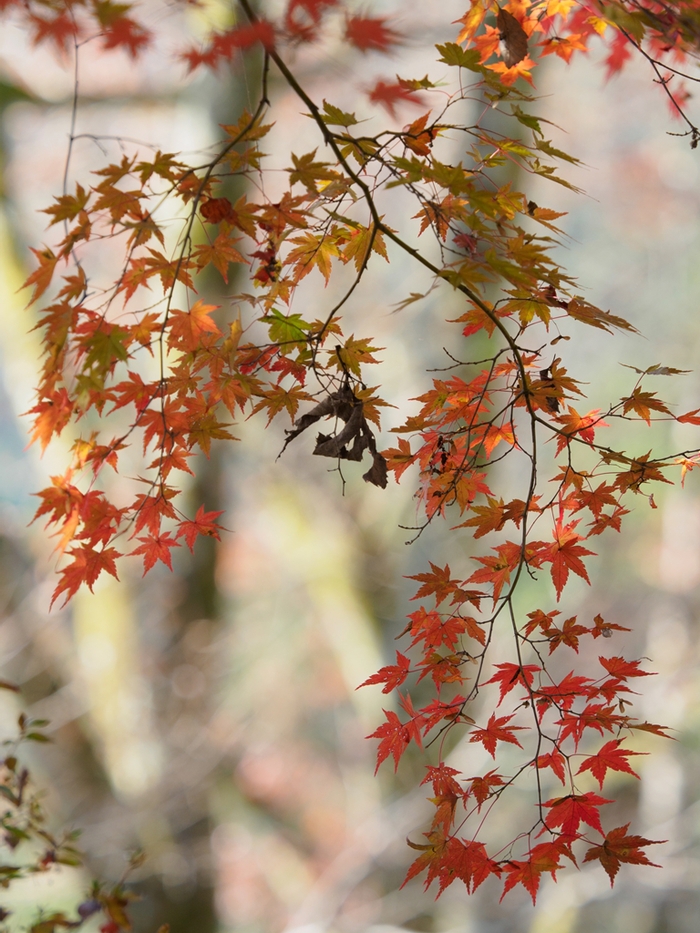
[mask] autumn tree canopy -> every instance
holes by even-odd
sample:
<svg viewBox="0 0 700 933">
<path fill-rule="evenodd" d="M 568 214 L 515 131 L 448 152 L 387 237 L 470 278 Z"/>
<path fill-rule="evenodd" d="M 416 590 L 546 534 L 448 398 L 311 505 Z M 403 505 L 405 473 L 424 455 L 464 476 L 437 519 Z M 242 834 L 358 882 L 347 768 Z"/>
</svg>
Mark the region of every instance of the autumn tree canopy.
<svg viewBox="0 0 700 933">
<path fill-rule="evenodd" d="M 636 719 L 628 700 L 650 663 L 625 657 L 624 626 L 600 615 L 563 617 L 558 602 L 573 577 L 588 581 L 599 535 L 619 532 L 630 509 L 653 506 L 658 483 L 680 482 L 700 461 L 700 447 L 693 439 L 700 408 L 675 414 L 658 391 L 659 379 L 680 373 L 661 364 L 629 372 L 629 392 L 607 408 L 590 408 L 576 365 L 576 337 L 587 327 L 605 334 L 635 331 L 635 322 L 591 304 L 552 252 L 567 227 L 562 214 L 532 200 L 527 183 L 535 177 L 572 188 L 566 171 L 578 158 L 554 146 L 536 94 L 538 64 L 553 55 L 558 68 L 602 42 L 610 75 L 640 55 L 669 106 L 678 145 L 698 145 L 687 88 L 700 44 L 700 5 L 694 0 L 508 0 L 474 0 L 457 23 L 446 22 L 430 72 L 382 78 L 368 89 L 359 78 L 364 53 L 387 53 L 387 71 L 401 70 L 401 50 L 421 37 L 404 35 L 394 19 L 335 0 L 289 0 L 281 14 L 238 0 L 233 27 L 180 47 L 173 66 L 222 74 L 246 54 L 260 62 L 256 104 L 222 127 L 218 150 L 192 162 L 179 153 L 133 151 L 59 191 L 45 210 L 49 227 L 25 286 L 39 315 L 45 355 L 32 416 L 32 439 L 44 448 L 61 432 L 73 432 L 72 459 L 40 494 L 36 518 L 55 537 L 60 555 L 53 600 L 63 604 L 129 559 L 142 562 L 144 574 L 202 536 L 220 538 L 226 518 L 218 511 L 183 512 L 177 496 L 196 453 L 235 439 L 235 422 L 252 415 L 286 424 L 286 442 L 337 464 L 362 461 L 365 481 L 390 492 L 392 482 L 416 481 L 422 512 L 411 538 L 441 520 L 482 547 L 475 557 L 451 566 L 432 562 L 421 571 L 396 660 L 365 680 L 393 698 L 376 730 L 378 761 L 398 766 L 409 745 L 425 748 L 425 790 L 436 809 L 405 880 L 421 875 L 439 893 L 456 881 L 472 891 L 495 875 L 505 893 L 521 883 L 535 901 L 542 875 L 598 860 L 613 884 L 621 864 L 651 865 L 647 847 L 657 842 L 606 820 L 606 779 L 611 772 L 634 774 L 636 733 L 666 734 L 664 725 Z M 392 263 L 401 255 L 430 273 L 433 286 L 460 299 L 444 370 L 425 385 L 406 423 L 387 438 L 381 427 L 382 387 L 374 384 L 371 366 L 393 351 L 375 346 L 369 314 L 363 333 L 347 333 L 342 308 L 361 289 L 369 263 Z M 153 38 L 138 5 L 99 0 L 3 0 L 2 12 L 77 67 L 87 42 L 139 56 Z M 284 192 L 274 200 L 265 196 L 265 138 L 276 119 L 272 77 L 292 90 L 317 139 L 310 152 L 289 150 Z M 327 34 L 340 35 L 358 58 L 357 106 L 351 113 L 304 87 L 292 63 L 304 46 L 323 69 Z M 532 819 L 504 843 L 490 836 L 490 815 L 515 786 L 534 793 Z M 688 450 L 630 449 L 626 427 L 666 420 L 688 426 Z M 463 775 L 445 761 L 457 733 L 484 747 L 494 762 L 485 773 Z M 306 277 L 346 282 L 340 299 L 313 309 L 295 299 Z M 128 503 L 111 497 L 109 476 L 134 447 L 142 463 Z M 202 282 L 213 273 L 231 288 L 221 308 L 201 297 Z M 525 606 L 521 592 L 529 579 L 550 580 L 547 601 Z M 410 226 L 392 219 L 392 188 L 415 204 Z M 369 112 L 384 114 L 381 132 L 365 136 L 364 119 Z M 595 641 L 597 664 L 579 665 L 579 645 Z M 476 696 L 489 697 L 490 716 L 473 716 Z M 464 123 L 465 101 L 479 103 L 475 122 Z M 572 670 L 563 677 L 550 665 L 555 652 Z M 501 467 L 516 461 L 517 491 Z M 509 632 L 510 650 L 504 655 L 494 633 Z M 125 929 L 116 913 L 102 930 Z M 119 274 L 105 279 L 103 254 Z M 407 294 L 404 306 L 426 296 Z"/>
</svg>

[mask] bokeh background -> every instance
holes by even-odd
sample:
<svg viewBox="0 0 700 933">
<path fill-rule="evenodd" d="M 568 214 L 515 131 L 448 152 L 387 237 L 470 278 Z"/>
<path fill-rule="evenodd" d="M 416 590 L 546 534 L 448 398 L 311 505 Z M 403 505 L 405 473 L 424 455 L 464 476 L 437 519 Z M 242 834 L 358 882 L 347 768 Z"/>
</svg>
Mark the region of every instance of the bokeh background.
<svg viewBox="0 0 700 933">
<path fill-rule="evenodd" d="M 117 878 L 135 846 L 148 854 L 133 883 L 143 898 L 134 908 L 136 933 L 170 922 L 172 933 L 385 933 L 411 930 L 458 933 L 696 933 L 700 906 L 700 657 L 700 478 L 658 492 L 655 512 L 642 497 L 621 536 L 599 539 L 602 558 L 592 563 L 594 599 L 583 585 L 572 588 L 571 605 L 632 628 L 619 651 L 649 658 L 657 676 L 640 682 L 636 714 L 676 729 L 675 743 L 652 737 L 635 747 L 653 754 L 635 760 L 642 780 L 618 776 L 619 815 L 645 837 L 669 840 L 652 854 L 664 869 L 622 869 L 613 892 L 601 867 L 583 866 L 543 885 L 536 909 L 522 889 L 499 903 L 500 885 L 488 883 L 471 899 L 455 885 L 438 901 L 416 881 L 398 891 L 413 854 L 404 839 L 419 836 L 425 814 L 420 763 L 407 758 L 396 777 L 388 767 L 374 778 L 374 744 L 363 738 L 376 727 L 387 699 L 375 687 L 356 692 L 357 685 L 391 658 L 413 588 L 404 576 L 421 570 L 427 559 L 466 565 L 472 542 L 436 525 L 408 549 L 400 526 L 416 523 L 411 474 L 384 491 L 368 486 L 349 468 L 346 489 L 300 438 L 278 461 L 283 427 L 247 421 L 236 429 L 241 440 L 198 462 L 188 499 L 226 512 L 223 542 L 199 540 L 194 558 L 176 551 L 176 573 L 156 569 L 143 581 L 136 567 L 77 596 L 67 609 L 48 611 L 55 569 L 51 540 L 30 522 L 35 506 L 30 494 L 62 469 L 70 437 L 43 456 L 27 445 L 25 411 L 31 407 L 40 343 L 18 288 L 27 274 L 27 246 L 43 242 L 46 215 L 39 213 L 61 189 L 73 91 L 73 63 L 36 48 L 8 20 L 0 34 L 0 394 L 0 675 L 20 684 L 29 714 L 49 719 L 53 744 L 32 753 L 32 767 L 56 822 L 81 827 L 88 868 L 49 873 L 1 896 L 20 931 L 40 900 L 55 907 L 74 906 L 93 874 Z M 634 375 L 619 364 L 661 364 L 692 371 L 658 389 L 681 410 L 699 407 L 700 155 L 684 140 L 644 62 L 634 60 L 622 75 L 606 82 L 600 52 L 538 67 L 535 112 L 553 122 L 552 140 L 584 163 L 566 173 L 585 195 L 534 180 L 516 179 L 538 204 L 569 212 L 561 255 L 593 303 L 629 317 L 642 337 L 579 334 L 556 349 L 571 372 L 588 383 L 590 406 L 604 408 L 629 390 Z M 231 8 L 216 0 L 191 9 L 149 1 L 142 9 L 159 40 L 139 64 L 87 45 L 81 53 L 77 134 L 70 172 L 75 179 L 125 151 L 182 151 L 196 157 L 254 94 L 256 61 L 245 59 L 218 76 L 188 76 L 173 55 L 184 36 L 231 23 Z M 389 267 L 377 259 L 348 308 L 346 330 L 370 334 L 383 349 L 376 377 L 398 408 L 386 412 L 384 429 L 399 424 L 429 382 L 428 368 L 447 365 L 440 347 L 456 338 L 444 320 L 461 314 L 457 300 L 441 290 L 397 313 L 391 306 L 431 284 L 398 256 Z M 448 77 L 430 54 L 432 43 L 453 38 L 452 22 L 465 11 L 451 0 L 437 5 L 405 4 L 396 23 L 409 39 L 394 60 L 352 53 L 332 34 L 319 61 L 300 50 L 293 66 L 315 96 L 382 121 L 357 91 L 380 75 Z M 289 138 L 300 153 L 316 146 L 295 99 L 273 81 L 275 129 L 264 145 L 274 167 L 289 164 Z M 663 428 L 652 439 L 668 451 L 697 445 L 697 439 Z M 471 774 L 483 764 L 474 746 L 455 748 L 452 759 Z M 335 294 L 308 279 L 303 299 L 324 309 Z M 4 697 L 0 723 L 10 736 L 16 709 Z M 392 206 L 394 226 L 411 216 L 399 197 Z M 396 117 L 399 126 L 422 112 L 409 106 Z"/>
</svg>

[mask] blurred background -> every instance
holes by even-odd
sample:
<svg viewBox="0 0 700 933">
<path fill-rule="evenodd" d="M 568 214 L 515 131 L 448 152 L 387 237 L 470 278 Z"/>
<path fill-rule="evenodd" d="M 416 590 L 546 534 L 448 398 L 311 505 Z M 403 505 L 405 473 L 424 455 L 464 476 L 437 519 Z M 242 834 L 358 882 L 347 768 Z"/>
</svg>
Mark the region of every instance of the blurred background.
<svg viewBox="0 0 700 933">
<path fill-rule="evenodd" d="M 73 64 L 34 47 L 8 21 L 0 35 L 0 598 L 0 676 L 19 683 L 30 715 L 49 719 L 53 744 L 32 753 L 32 768 L 56 822 L 81 828 L 88 869 L 51 872 L 7 893 L 18 931 L 41 900 L 53 907 L 73 907 L 93 875 L 117 879 L 132 848 L 143 847 L 148 860 L 134 877 L 136 933 L 170 922 L 172 933 L 428 933 L 695 933 L 700 909 L 700 657 L 700 478 L 658 492 L 655 512 L 642 497 L 621 536 L 598 539 L 602 559 L 592 562 L 593 590 L 573 585 L 567 606 L 633 629 L 615 648 L 631 657 L 648 657 L 657 676 L 640 682 L 635 714 L 677 729 L 675 743 L 651 737 L 636 744 L 641 781 L 618 775 L 619 823 L 633 820 L 633 832 L 669 842 L 650 853 L 664 868 L 622 869 L 613 892 L 600 866 L 565 872 L 557 885 L 545 878 L 536 909 L 522 888 L 499 903 L 500 886 L 491 880 L 471 898 L 454 884 L 437 902 L 418 879 L 399 891 L 425 816 L 422 763 L 406 756 L 396 777 L 388 766 L 373 778 L 375 743 L 363 739 L 378 726 L 386 700 L 377 687 L 355 688 L 392 657 L 414 587 L 405 577 L 432 561 L 467 568 L 472 541 L 437 524 L 408 549 L 400 526 L 416 523 L 412 472 L 383 491 L 362 483 L 359 470 L 347 470 L 347 485 L 312 456 L 309 438 L 301 438 L 278 460 L 284 425 L 244 422 L 235 430 L 239 439 L 197 463 L 187 495 L 193 505 L 226 510 L 222 543 L 200 539 L 194 556 L 175 551 L 176 573 L 156 569 L 143 581 L 136 566 L 76 597 L 67 609 L 48 611 L 55 570 L 52 541 L 30 521 L 36 506 L 30 495 L 64 468 L 67 448 L 28 449 L 23 413 L 32 406 L 40 343 L 18 288 L 27 274 L 27 246 L 43 242 L 46 215 L 38 213 L 61 190 L 73 92 Z M 561 257 L 592 303 L 628 317 L 643 337 L 580 334 L 555 350 L 573 375 L 588 383 L 590 408 L 604 408 L 632 388 L 634 375 L 619 364 L 672 366 L 693 372 L 658 388 L 680 411 L 699 407 L 700 155 L 672 133 L 681 131 L 642 60 L 608 83 L 596 54 L 538 67 L 536 113 L 553 122 L 552 141 L 584 162 L 564 173 L 585 196 L 536 180 L 516 180 L 537 204 L 569 212 Z M 139 64 L 86 46 L 81 53 L 80 102 L 71 176 L 76 179 L 122 153 L 155 149 L 193 155 L 211 145 L 255 93 L 253 56 L 218 76 L 188 76 L 173 56 L 185 35 L 231 24 L 231 8 L 217 0 L 185 10 L 151 1 L 142 8 L 159 41 Z M 429 383 L 428 368 L 448 365 L 440 347 L 455 344 L 455 330 L 444 321 L 461 313 L 457 299 L 441 291 L 394 314 L 392 306 L 431 283 L 396 256 L 390 266 L 376 260 L 348 309 L 343 330 L 372 336 L 384 350 L 374 380 L 398 408 L 385 410 L 383 447 Z M 449 77 L 431 54 L 432 43 L 454 38 L 452 23 L 465 9 L 450 1 L 435 6 L 405 4 L 395 25 L 410 38 L 395 60 L 352 54 L 330 35 L 321 65 L 301 49 L 293 66 L 314 97 L 373 115 L 356 87 L 386 75 Z M 264 144 L 273 166 L 289 165 L 288 139 L 299 153 L 317 146 L 294 98 L 272 81 L 274 129 Z M 664 451 L 698 446 L 696 439 L 664 428 L 652 438 Z M 484 764 L 474 746 L 456 747 L 452 760 L 470 775 Z M 308 278 L 303 297 L 324 312 L 336 294 Z M 10 735 L 16 710 L 4 697 L 0 722 Z M 412 207 L 396 199 L 390 223 L 398 227 Z M 422 112 L 409 105 L 395 119 L 399 127 Z M 652 446 L 645 433 L 630 433 L 631 445 Z M 519 801 L 501 819 L 518 819 Z"/>
</svg>

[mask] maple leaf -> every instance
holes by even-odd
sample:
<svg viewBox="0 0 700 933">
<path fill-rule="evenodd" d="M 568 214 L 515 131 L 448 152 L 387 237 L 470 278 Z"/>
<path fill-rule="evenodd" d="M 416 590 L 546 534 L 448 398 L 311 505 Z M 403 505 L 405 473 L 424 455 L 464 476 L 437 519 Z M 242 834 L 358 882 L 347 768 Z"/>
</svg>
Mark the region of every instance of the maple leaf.
<svg viewBox="0 0 700 933">
<path fill-rule="evenodd" d="M 625 680 L 630 677 L 654 676 L 652 672 L 646 672 L 639 670 L 640 661 L 627 661 L 621 657 L 604 658 L 602 656 L 598 658 L 599 662 L 607 672 L 617 679 Z"/>
<path fill-rule="evenodd" d="M 610 48 L 609 53 L 605 60 L 607 68 L 607 76 L 608 80 L 612 75 L 621 70 L 625 62 L 630 59 L 632 54 L 630 46 L 630 40 L 624 32 L 616 30 Z"/>
<path fill-rule="evenodd" d="M 436 611 L 426 612 L 423 606 L 407 617 L 411 620 L 410 632 L 413 637 L 412 646 L 423 640 L 427 648 L 435 648 L 444 645 L 451 650 L 455 648 L 461 635 L 466 631 L 466 623 L 460 616 L 451 616 L 445 619 Z"/>
<path fill-rule="evenodd" d="M 383 683 L 382 693 L 386 694 L 402 684 L 406 679 L 410 670 L 410 660 L 398 651 L 396 653 L 396 665 L 389 665 L 381 668 L 377 673 L 372 675 L 355 689 L 358 689 L 363 686 Z"/>
<path fill-rule="evenodd" d="M 606 505 L 617 506 L 617 500 L 612 493 L 613 487 L 608 484 L 603 482 L 594 489 L 588 490 L 581 489 L 577 494 L 578 506 L 576 511 L 581 509 L 588 508 L 597 519 Z"/>
<path fill-rule="evenodd" d="M 473 893 L 491 874 L 500 874 L 500 866 L 489 857 L 483 843 L 474 840 L 470 841 L 453 837 L 448 841 L 446 849 L 440 862 L 436 873 L 439 877 L 439 894 L 443 892 L 454 880 L 459 879 L 464 883 L 469 893 Z"/>
<path fill-rule="evenodd" d="M 200 298 L 191 308 L 189 313 L 174 309 L 170 312 L 170 326 L 168 340 L 168 346 L 192 352 L 202 345 L 202 336 L 209 333 L 218 336 L 222 333 L 210 316 L 211 312 L 217 310 L 219 306 L 205 304 Z"/>
<path fill-rule="evenodd" d="M 393 755 L 396 773 L 401 756 L 410 742 L 410 733 L 405 724 L 401 723 L 396 713 L 392 711 L 383 710 L 387 721 L 379 726 L 368 738 L 379 738 L 380 742 L 377 752 L 377 764 L 375 770 L 375 775 L 381 764 L 389 755 Z"/>
<path fill-rule="evenodd" d="M 387 52 L 400 43 L 403 37 L 386 25 L 387 17 L 375 17 L 356 15 L 347 16 L 345 24 L 345 38 L 352 45 L 364 52 L 370 50 L 374 51 Z"/>
<path fill-rule="evenodd" d="M 590 580 L 581 557 L 595 554 L 577 543 L 585 538 L 574 531 L 579 522 L 574 522 L 564 525 L 558 520 L 553 533 L 554 543 L 543 548 L 538 554 L 538 562 L 542 563 L 552 561 L 551 574 L 555 588 L 558 602 L 571 570 L 590 584 Z"/>
<path fill-rule="evenodd" d="M 410 880 L 423 871 L 429 869 L 425 884 L 426 889 L 437 876 L 441 865 L 442 859 L 448 843 L 443 830 L 435 829 L 424 835 L 429 840 L 428 844 L 418 844 L 407 840 L 408 845 L 413 849 L 421 851 L 421 855 L 410 865 L 401 887 L 405 886 Z"/>
<path fill-rule="evenodd" d="M 594 617 L 594 627 L 591 631 L 593 638 L 597 638 L 601 636 L 608 638 L 611 637 L 613 631 L 630 631 L 631 629 L 612 623 L 605 621 L 600 614 L 599 614 Z"/>
<path fill-rule="evenodd" d="M 497 531 L 502 528 L 506 520 L 505 508 L 503 499 L 497 500 L 492 497 L 488 497 L 488 505 L 484 506 L 472 506 L 471 512 L 477 513 L 473 517 L 462 523 L 461 527 L 471 527 L 476 528 L 474 535 L 475 539 L 481 537 L 492 531 Z"/>
<path fill-rule="evenodd" d="M 545 697 L 556 703 L 557 706 L 565 710 L 570 709 L 575 699 L 582 696 L 588 697 L 597 695 L 597 690 L 593 685 L 592 679 L 582 676 L 575 676 L 572 670 L 560 683 L 549 686 L 542 686 L 536 691 L 537 697 Z"/>
<path fill-rule="evenodd" d="M 291 157 L 295 168 L 288 168 L 291 186 L 298 182 L 304 185 L 310 195 L 317 195 L 319 190 L 316 182 L 330 182 L 342 179 L 342 174 L 329 167 L 329 163 L 314 161 L 317 149 L 301 156 L 297 156 L 292 152 Z"/>
<path fill-rule="evenodd" d="M 434 699 L 425 707 L 421 708 L 420 713 L 423 722 L 422 726 L 424 736 L 439 723 L 443 720 L 449 720 L 453 722 L 459 721 L 474 724 L 474 720 L 465 715 L 461 712 L 466 702 L 466 697 L 457 694 L 451 701 L 447 703 L 438 699 Z"/>
<path fill-rule="evenodd" d="M 556 747 L 551 753 L 544 753 L 538 756 L 534 764 L 538 770 L 543 770 L 550 767 L 562 784 L 566 784 L 565 758 Z"/>
<path fill-rule="evenodd" d="M 655 411 L 670 415 L 671 413 L 668 408 L 660 399 L 656 398 L 657 393 L 643 391 L 641 387 L 636 387 L 630 397 L 623 399 L 623 414 L 628 414 L 631 410 L 650 426 L 651 418 L 650 412 Z"/>
<path fill-rule="evenodd" d="M 484 775 L 470 778 L 470 790 L 476 799 L 479 810 L 484 802 L 491 796 L 495 787 L 504 786 L 505 782 L 504 778 L 494 770 L 493 770 Z"/>
<path fill-rule="evenodd" d="M 278 385 L 264 391 L 263 399 L 255 405 L 252 412 L 254 414 L 266 408 L 268 412 L 268 426 L 276 415 L 285 409 L 293 422 L 296 417 L 300 401 L 312 401 L 312 397 L 299 386 L 293 386 L 288 389 Z"/>
<path fill-rule="evenodd" d="M 443 569 L 429 561 L 432 573 L 422 573 L 408 576 L 407 579 L 412 579 L 423 583 L 412 599 L 420 599 L 434 594 L 438 607 L 445 598 L 453 593 L 457 587 L 457 581 L 451 579 L 450 567 L 446 564 Z"/>
<path fill-rule="evenodd" d="M 200 271 L 211 263 L 220 273 L 224 281 L 228 285 L 228 268 L 231 263 L 238 263 L 247 264 L 246 260 L 233 245 L 239 239 L 232 239 L 226 233 L 220 232 L 212 244 L 200 244 L 193 250 L 193 256 L 196 266 Z"/>
<path fill-rule="evenodd" d="M 158 560 L 164 563 L 172 571 L 171 549 L 181 545 L 167 532 L 159 535 L 151 534 L 136 538 L 142 544 L 132 551 L 132 555 L 142 555 L 144 560 L 144 576 L 155 564 Z"/>
<path fill-rule="evenodd" d="M 418 683 L 425 677 L 430 674 L 437 688 L 446 683 L 464 683 L 461 669 L 465 659 L 455 654 L 443 656 L 434 651 L 417 665 L 423 669 L 418 679 Z"/>
<path fill-rule="evenodd" d="M 503 587 L 509 583 L 512 571 L 518 566 L 522 556 L 522 550 L 521 545 L 513 542 L 506 542 L 493 548 L 497 552 L 498 556 L 477 557 L 471 558 L 483 564 L 482 568 L 474 572 L 466 582 L 493 583 L 493 596 L 494 604 L 498 599 Z"/>
<path fill-rule="evenodd" d="M 428 772 L 421 782 L 421 786 L 427 783 L 432 783 L 434 793 L 438 796 L 443 796 L 449 794 L 453 794 L 457 796 L 462 795 L 463 791 L 459 783 L 455 780 L 455 776 L 461 773 L 457 770 L 447 765 L 442 761 L 437 766 L 429 765 L 425 766 Z"/>
<path fill-rule="evenodd" d="M 481 742 L 494 760 L 497 742 L 502 741 L 522 747 L 516 736 L 512 732 L 525 728 L 515 726 L 507 727 L 507 723 L 515 716 L 513 715 L 498 718 L 492 713 L 485 728 L 472 730 L 469 740 L 472 743 Z"/>
<path fill-rule="evenodd" d="M 319 269 L 327 285 L 330 278 L 332 266 L 332 258 L 340 255 L 338 246 L 333 237 L 324 232 L 319 234 L 309 232 L 291 239 L 292 243 L 297 244 L 287 257 L 287 261 L 294 265 L 295 281 L 298 282 L 311 272 L 314 267 Z"/>
<path fill-rule="evenodd" d="M 615 706 L 602 704 L 588 704 L 581 713 L 575 714 L 568 712 L 556 723 L 561 726 L 560 737 L 561 742 L 571 735 L 577 748 L 585 729 L 593 729 L 603 735 L 605 731 L 611 732 L 625 723 L 625 718 L 614 713 Z"/>
<path fill-rule="evenodd" d="M 520 684 L 528 689 L 532 687 L 535 673 L 542 670 L 539 666 L 530 664 L 526 665 L 521 665 L 510 662 L 505 662 L 494 665 L 499 671 L 484 684 L 499 683 L 500 694 L 498 704 L 499 706 L 508 693 Z"/>
<path fill-rule="evenodd" d="M 487 457 L 491 457 L 493 451 L 500 442 L 504 441 L 513 447 L 516 444 L 511 422 L 500 426 L 490 424 L 484 436 L 483 443 Z"/>
<path fill-rule="evenodd" d="M 123 555 L 114 548 L 104 548 L 99 551 L 89 545 L 83 544 L 77 547 L 72 548 L 67 552 L 73 559 L 71 563 L 60 570 L 61 579 L 52 594 L 51 606 L 60 594 L 65 593 L 64 607 L 78 590 L 82 584 L 86 584 L 91 592 L 94 584 L 101 573 L 105 571 L 118 580 L 115 560 Z"/>
<path fill-rule="evenodd" d="M 234 212 L 233 205 L 229 199 L 225 197 L 210 198 L 202 203 L 199 209 L 202 216 L 212 224 L 218 224 L 225 220 L 233 222 Z"/>
<path fill-rule="evenodd" d="M 606 743 L 597 754 L 584 760 L 577 773 L 590 770 L 602 790 L 604 780 L 608 770 L 624 772 L 639 778 L 638 774 L 634 772 L 627 760 L 628 756 L 646 754 L 622 749 L 619 747 L 623 740 L 615 739 Z"/>
<path fill-rule="evenodd" d="M 289 0 L 284 20 L 285 30 L 295 41 L 310 42 L 315 40 L 317 36 L 317 28 L 320 24 L 324 13 L 327 9 L 337 5 L 338 0 Z"/>
<path fill-rule="evenodd" d="M 43 398 L 26 413 L 36 415 L 31 435 L 31 444 L 39 439 L 43 452 L 54 435 L 58 436 L 69 422 L 74 410 L 74 404 L 64 387 L 56 391 L 53 391 Z"/>
<path fill-rule="evenodd" d="M 649 860 L 643 851 L 641 847 L 653 844 L 662 844 L 667 840 L 650 840 L 637 835 L 628 836 L 627 833 L 630 823 L 612 830 L 606 835 L 603 845 L 590 847 L 584 857 L 583 862 L 599 860 L 609 876 L 612 888 L 616 876 L 621 864 L 625 863 L 661 867 Z"/>
<path fill-rule="evenodd" d="M 127 16 L 120 16 L 113 19 L 105 28 L 103 34 L 103 46 L 105 50 L 116 48 L 125 48 L 132 58 L 136 58 L 141 51 L 151 43 L 152 34 L 143 26 Z"/>
<path fill-rule="evenodd" d="M 410 442 L 403 438 L 398 439 L 398 447 L 394 448 L 389 448 L 380 452 L 387 462 L 387 469 L 394 472 L 397 484 L 400 477 L 407 468 L 415 461 L 416 457 L 411 451 Z"/>
<path fill-rule="evenodd" d="M 592 792 L 582 795 L 573 794 L 558 798 L 553 798 L 543 803 L 549 810 L 545 817 L 545 824 L 550 830 L 560 827 L 563 835 L 567 837 L 575 837 L 582 821 L 602 834 L 599 807 L 612 801 L 601 797 Z"/>
<path fill-rule="evenodd" d="M 346 262 L 352 259 L 358 274 L 367 263 L 369 256 L 372 252 L 379 254 L 389 263 L 389 258 L 387 253 L 385 240 L 382 232 L 373 226 L 365 227 L 359 225 L 352 229 L 349 235 L 350 239 L 343 249 L 340 258 Z"/>
<path fill-rule="evenodd" d="M 32 28 L 32 42 L 36 45 L 44 41 L 53 42 L 59 52 L 64 53 L 77 36 L 78 32 L 75 16 L 65 12 L 61 12 L 49 19 L 32 14 L 28 17 Z"/>
<path fill-rule="evenodd" d="M 389 83 L 380 78 L 373 87 L 368 90 L 368 95 L 371 102 L 383 106 L 389 113 L 392 117 L 396 117 L 396 108 L 399 103 L 411 103 L 415 105 L 422 105 L 422 101 L 419 95 L 397 82 Z"/>
<path fill-rule="evenodd" d="M 340 373 L 348 370 L 359 377 L 361 373 L 361 366 L 368 364 L 377 364 L 381 362 L 373 356 L 373 352 L 384 349 L 384 348 L 372 346 L 372 338 L 364 338 L 356 339 L 353 333 L 345 342 L 343 346 L 337 346 L 330 357 L 328 365 L 335 367 Z"/>
<path fill-rule="evenodd" d="M 555 843 L 543 843 L 536 846 L 530 851 L 528 860 L 510 860 L 502 866 L 506 874 L 506 879 L 500 901 L 514 887 L 519 883 L 523 885 L 531 896 L 533 904 L 535 905 L 542 872 L 550 872 L 555 879 L 555 872 L 560 867 L 559 862 L 562 854 Z"/>
<path fill-rule="evenodd" d="M 438 128 L 434 126 L 426 129 L 427 121 L 430 115 L 430 111 L 418 118 L 405 128 L 402 135 L 402 139 L 407 148 L 419 155 L 428 156 L 431 150 L 433 142 L 438 133 Z M 426 227 L 428 223 L 424 223 L 421 228 L 421 234 Z M 442 239 L 446 238 L 446 232 Z"/>
<path fill-rule="evenodd" d="M 168 500 L 177 495 L 177 490 L 169 488 L 163 485 L 156 496 L 142 494 L 138 495 L 133 506 L 135 517 L 134 533 L 132 537 L 144 528 L 148 529 L 152 534 L 157 535 L 163 518 L 176 518 L 176 513 L 174 508 Z"/>
<path fill-rule="evenodd" d="M 176 537 L 179 538 L 184 536 L 187 546 L 192 553 L 194 550 L 194 544 L 198 536 L 203 536 L 212 537 L 219 541 L 221 540 L 219 532 L 223 527 L 216 523 L 216 518 L 223 514 L 223 510 L 204 512 L 204 505 L 200 505 L 193 520 L 185 520 L 178 525 Z"/>
<path fill-rule="evenodd" d="M 29 302 L 30 306 L 43 294 L 50 285 L 55 269 L 59 257 L 54 254 L 49 248 L 39 250 L 29 247 L 39 261 L 39 266 L 26 280 L 21 287 L 24 288 L 34 285 L 34 290 L 32 296 Z"/>
<path fill-rule="evenodd" d="M 129 380 L 118 383 L 112 390 L 112 399 L 114 403 L 113 412 L 132 403 L 139 414 L 147 407 L 157 394 L 158 386 L 153 384 L 144 383 L 142 377 L 137 373 L 128 371 Z"/>
<path fill-rule="evenodd" d="M 577 623 L 577 618 L 575 616 L 565 620 L 561 629 L 555 626 L 548 630 L 546 634 L 549 641 L 549 653 L 552 654 L 556 648 L 563 644 L 574 649 L 578 654 L 579 640 L 579 636 L 588 633 L 589 629 L 584 626 Z"/>
</svg>

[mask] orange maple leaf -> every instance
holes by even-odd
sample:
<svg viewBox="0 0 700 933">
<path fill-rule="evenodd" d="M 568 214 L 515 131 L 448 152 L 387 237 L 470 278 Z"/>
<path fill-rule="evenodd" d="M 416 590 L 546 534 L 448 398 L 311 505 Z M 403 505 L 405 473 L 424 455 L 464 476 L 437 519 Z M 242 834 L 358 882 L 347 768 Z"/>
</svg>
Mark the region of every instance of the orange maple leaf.
<svg viewBox="0 0 700 933">
<path fill-rule="evenodd" d="M 211 312 L 217 310 L 219 306 L 206 304 L 200 299 L 192 307 L 189 312 L 174 310 L 170 312 L 170 324 L 168 342 L 169 346 L 189 352 L 196 350 L 202 345 L 202 339 L 205 334 L 210 333 L 220 337 L 221 332 L 216 324 L 210 317 Z"/>
<path fill-rule="evenodd" d="M 554 543 L 544 547 L 537 553 L 537 563 L 540 564 L 552 561 L 551 574 L 558 600 L 567 581 L 570 570 L 590 584 L 590 580 L 581 558 L 595 553 L 577 543 L 585 538 L 574 531 L 579 522 L 577 521 L 564 525 L 558 520 L 554 530 Z"/>
<path fill-rule="evenodd" d="M 47 248 L 39 250 L 29 247 L 39 261 L 39 266 L 26 280 L 20 288 L 24 288 L 33 285 L 34 289 L 29 305 L 33 304 L 46 290 L 50 285 L 55 269 L 59 257 L 55 255 L 51 249 Z"/>
<path fill-rule="evenodd" d="M 222 526 L 216 523 L 216 518 L 223 514 L 223 510 L 206 512 L 204 510 L 204 506 L 200 505 L 195 516 L 194 520 L 185 520 L 179 524 L 176 537 L 179 538 L 184 536 L 187 546 L 192 553 L 193 551 L 195 542 L 198 536 L 212 537 L 221 541 L 219 531 L 222 530 Z"/>
</svg>

